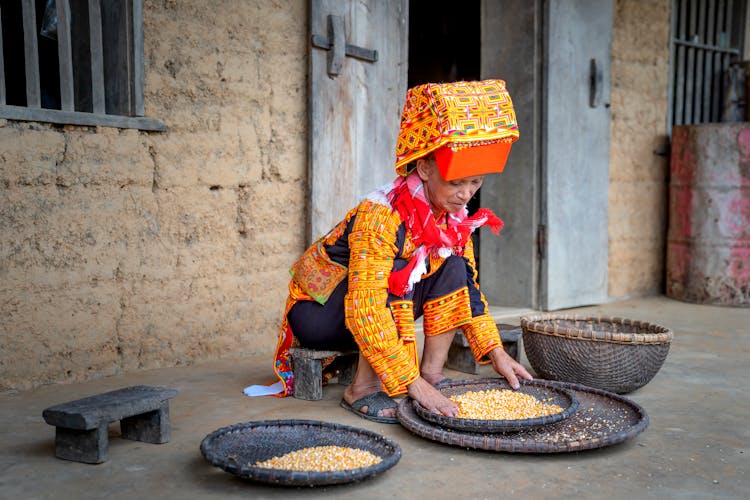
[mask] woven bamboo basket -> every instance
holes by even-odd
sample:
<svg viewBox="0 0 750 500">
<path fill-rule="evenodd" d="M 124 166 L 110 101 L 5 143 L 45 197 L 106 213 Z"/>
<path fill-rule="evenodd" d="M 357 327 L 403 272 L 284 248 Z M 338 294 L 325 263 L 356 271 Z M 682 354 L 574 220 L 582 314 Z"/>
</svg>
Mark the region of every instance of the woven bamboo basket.
<svg viewBox="0 0 750 500">
<path fill-rule="evenodd" d="M 578 410 L 568 418 L 538 427 L 505 433 L 468 432 L 449 428 L 421 418 L 415 408 L 414 401 L 408 396 L 400 401 L 397 412 L 400 423 L 408 430 L 421 437 L 434 441 L 463 448 L 515 453 L 551 453 L 574 452 L 615 445 L 636 436 L 647 428 L 649 421 L 646 411 L 636 403 L 623 396 L 579 384 L 547 381 L 545 383 L 570 390 L 579 402 Z M 479 384 L 490 382 L 490 379 L 474 379 Z"/>
<path fill-rule="evenodd" d="M 200 446 L 201 453 L 213 465 L 248 480 L 280 486 L 320 486 L 347 483 L 362 480 L 390 469 L 401 459 L 401 448 L 394 440 L 369 430 L 330 422 L 292 419 L 288 420 L 270 420 L 241 423 L 216 430 L 204 438 Z M 340 446 L 368 451 L 382 459 L 378 464 L 354 469 L 324 472 L 285 470 L 260 467 L 254 464 L 300 449 L 318 446 Z"/>
<path fill-rule="evenodd" d="M 647 384 L 659 370 L 667 356 L 673 335 L 670 329 L 655 324 L 622 318 L 606 317 L 587 317 L 563 315 L 535 315 L 521 318 L 524 350 L 531 366 L 541 378 L 582 384 L 587 386 L 621 394 L 630 392 Z"/>
<path fill-rule="evenodd" d="M 521 379 L 518 392 L 532 396 L 537 400 L 561 406 L 563 410 L 558 413 L 545 416 L 515 420 L 488 420 L 450 417 L 428 410 L 415 400 L 413 404 L 417 413 L 422 419 L 444 427 L 464 431 L 486 433 L 501 433 L 539 427 L 566 419 L 577 412 L 579 403 L 571 391 L 560 387 L 557 383 L 537 379 L 530 381 Z M 474 379 L 448 382 L 438 386 L 438 390 L 448 398 L 472 391 L 505 390 L 512 388 L 505 378 L 478 379 Z"/>
</svg>

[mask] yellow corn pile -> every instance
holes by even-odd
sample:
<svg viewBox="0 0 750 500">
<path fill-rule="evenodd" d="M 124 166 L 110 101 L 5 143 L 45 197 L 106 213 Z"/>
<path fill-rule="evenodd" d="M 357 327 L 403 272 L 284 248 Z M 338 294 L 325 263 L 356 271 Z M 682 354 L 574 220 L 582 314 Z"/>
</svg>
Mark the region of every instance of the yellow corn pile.
<svg viewBox="0 0 750 500">
<path fill-rule="evenodd" d="M 318 446 L 296 450 L 279 457 L 275 457 L 255 464 L 255 466 L 266 468 L 311 472 L 324 472 L 350 470 L 373 465 L 380 463 L 382 459 L 368 451 L 354 448 L 335 446 Z"/>
<path fill-rule="evenodd" d="M 563 408 L 557 405 L 540 401 L 532 395 L 506 389 L 500 390 L 493 389 L 481 391 L 471 391 L 450 397 L 459 407 L 457 418 L 488 420 L 516 420 L 541 417 L 555 414 L 563 411 Z"/>
</svg>

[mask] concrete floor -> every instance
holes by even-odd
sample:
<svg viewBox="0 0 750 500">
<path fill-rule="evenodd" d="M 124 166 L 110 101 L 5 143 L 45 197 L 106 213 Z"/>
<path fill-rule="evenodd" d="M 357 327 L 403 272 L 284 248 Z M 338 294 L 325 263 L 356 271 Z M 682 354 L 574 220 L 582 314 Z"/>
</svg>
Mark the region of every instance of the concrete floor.
<svg viewBox="0 0 750 500">
<path fill-rule="evenodd" d="M 241 393 L 244 386 L 272 381 L 269 358 L 252 358 L 214 362 L 194 366 L 155 370 L 101 379 L 82 384 L 43 387 L 33 391 L 0 395 L 0 498 L 298 498 L 432 498 L 500 498 L 510 494 L 522 498 L 747 498 L 750 487 L 748 474 L 750 401 L 747 385 L 750 368 L 750 309 L 712 307 L 682 303 L 659 296 L 578 309 L 576 313 L 618 316 L 654 322 L 671 328 L 676 335 L 664 367 L 649 384 L 627 396 L 647 410 L 651 425 L 641 434 L 623 444 L 571 454 L 528 455 L 467 450 L 425 440 L 396 425 L 377 424 L 357 417 L 338 407 L 343 388 L 335 384 L 324 389 L 324 400 L 313 402 L 268 397 L 248 398 Z M 201 439 L 215 429 L 242 421 L 297 418 L 323 420 L 366 428 L 386 435 L 400 443 L 403 453 L 400 463 L 385 473 L 359 483 L 322 488 L 278 488 L 246 482 L 209 465 L 198 452 Z M 55 404 L 136 384 L 161 385 L 179 389 L 180 393 L 171 403 L 171 442 L 159 446 L 119 439 L 119 426 L 112 424 L 108 462 L 94 466 L 54 458 L 54 428 L 42 421 L 42 409 Z M 490 369 L 483 366 L 482 376 L 491 376 Z M 461 374 L 449 372 L 453 377 L 464 378 Z"/>
</svg>

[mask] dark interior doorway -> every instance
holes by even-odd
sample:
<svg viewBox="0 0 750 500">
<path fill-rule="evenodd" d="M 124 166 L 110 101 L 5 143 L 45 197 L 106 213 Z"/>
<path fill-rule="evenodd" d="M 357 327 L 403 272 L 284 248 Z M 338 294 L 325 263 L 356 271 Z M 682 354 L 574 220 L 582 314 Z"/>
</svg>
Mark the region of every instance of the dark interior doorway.
<svg viewBox="0 0 750 500">
<path fill-rule="evenodd" d="M 441 83 L 462 80 L 477 80 L 480 76 L 480 45 L 481 41 L 480 22 L 480 0 L 469 0 L 462 2 L 460 8 L 456 7 L 456 1 L 440 0 L 411 0 L 409 8 L 409 53 L 408 82 L 409 87 L 425 83 Z"/>
<path fill-rule="evenodd" d="M 409 87 L 427 83 L 442 83 L 465 80 L 478 80 L 480 75 L 481 24 L 480 19 L 480 0 L 466 0 L 457 7 L 455 1 L 441 0 L 409 0 L 409 60 L 407 76 Z M 472 215 L 479 207 L 480 189 L 468 204 L 468 211 Z M 475 256 L 479 257 L 479 240 L 474 238 Z"/>
</svg>

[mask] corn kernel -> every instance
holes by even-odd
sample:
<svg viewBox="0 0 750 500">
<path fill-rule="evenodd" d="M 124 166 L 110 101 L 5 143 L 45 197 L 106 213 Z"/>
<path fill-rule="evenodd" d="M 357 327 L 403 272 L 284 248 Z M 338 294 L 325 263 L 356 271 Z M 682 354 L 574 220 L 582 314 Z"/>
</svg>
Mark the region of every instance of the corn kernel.
<svg viewBox="0 0 750 500">
<path fill-rule="evenodd" d="M 254 466 L 266 468 L 310 472 L 324 472 L 350 470 L 373 465 L 381 462 L 382 458 L 368 451 L 354 448 L 335 446 L 318 446 L 304 448 L 287 453 L 279 457 L 274 457 L 268 460 L 256 462 Z"/>
<path fill-rule="evenodd" d="M 459 418 L 485 420 L 516 420 L 542 417 L 562 412 L 563 408 L 557 405 L 543 402 L 531 395 L 505 389 L 501 390 L 491 389 L 482 391 L 469 391 L 459 395 L 450 396 L 450 399 L 458 405 L 459 409 L 457 416 Z"/>
</svg>

